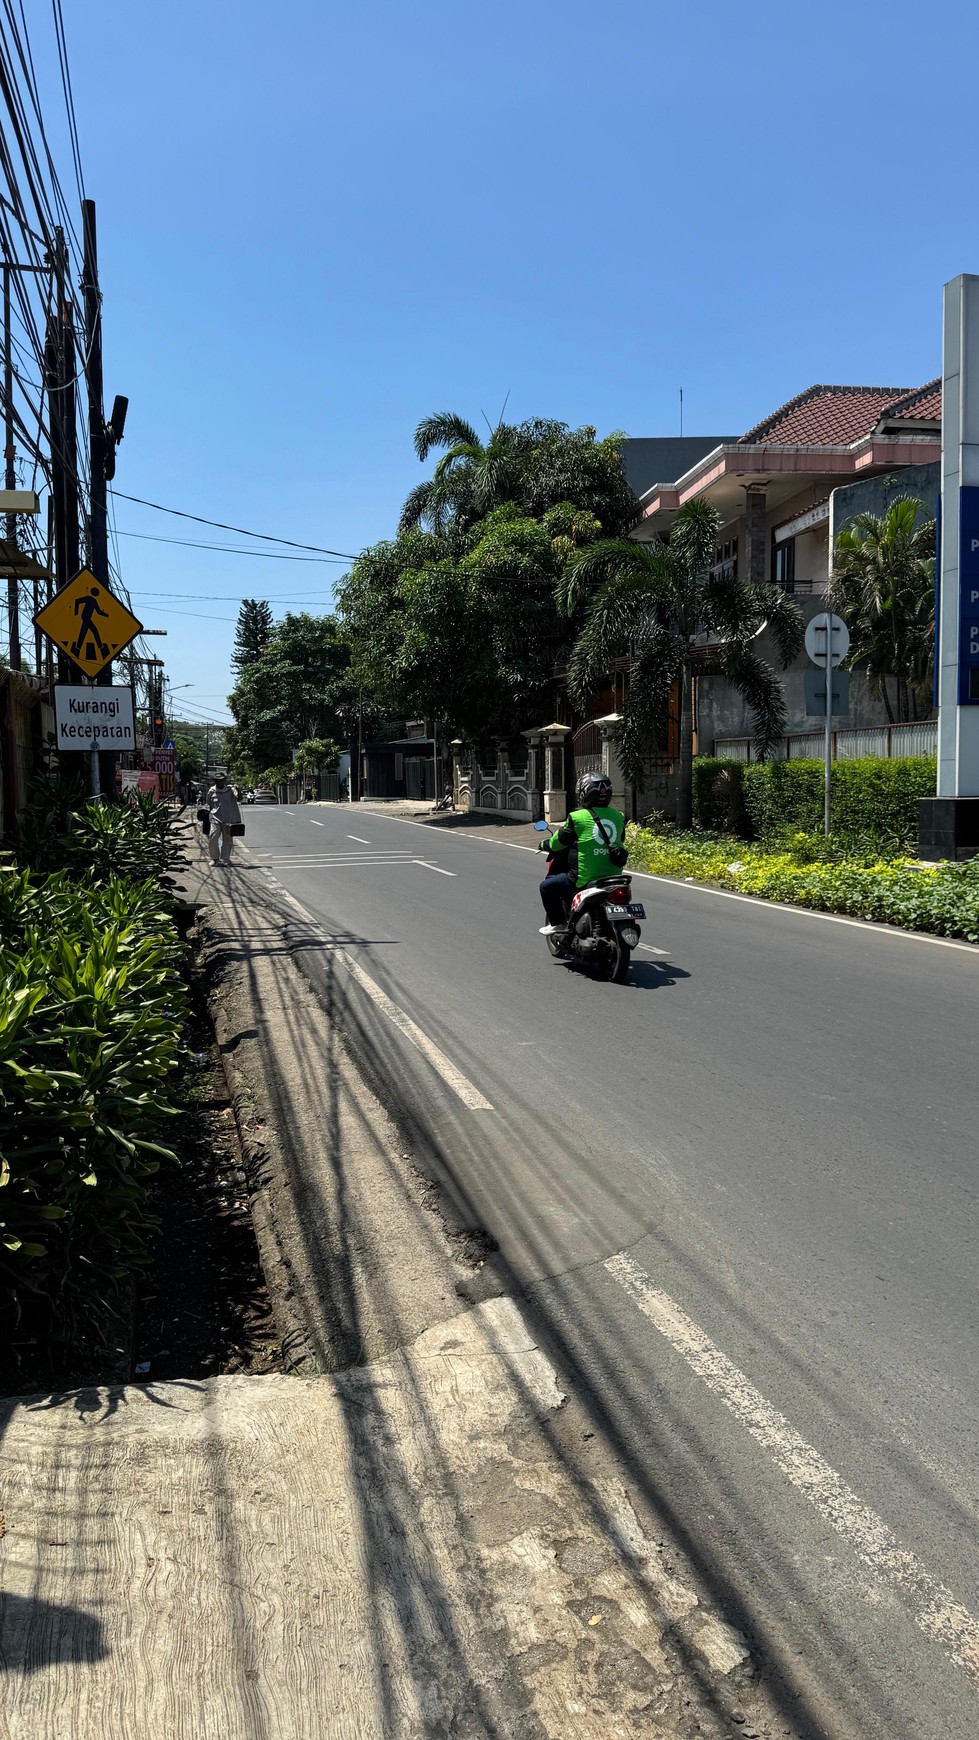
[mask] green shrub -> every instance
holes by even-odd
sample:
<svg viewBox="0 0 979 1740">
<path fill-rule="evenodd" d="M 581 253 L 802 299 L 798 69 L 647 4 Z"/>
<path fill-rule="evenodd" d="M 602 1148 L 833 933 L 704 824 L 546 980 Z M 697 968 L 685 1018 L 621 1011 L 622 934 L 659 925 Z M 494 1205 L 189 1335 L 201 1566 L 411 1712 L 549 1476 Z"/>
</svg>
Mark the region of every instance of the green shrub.
<svg viewBox="0 0 979 1740">
<path fill-rule="evenodd" d="M 36 881 L 28 871 L 0 873 L 0 1294 L 15 1326 L 8 1340 L 85 1348 L 104 1345 L 131 1277 L 147 1260 L 147 1178 L 170 1152 L 157 1140 L 171 1108 L 167 1091 L 185 1020 L 185 995 L 178 967 L 179 945 L 161 890 L 151 882 L 134 884 L 111 875 L 103 885 L 77 883 L 67 872 Z"/>
<path fill-rule="evenodd" d="M 831 792 L 833 837 L 861 853 L 882 848 L 893 853 L 917 849 L 919 799 L 935 793 L 936 765 L 934 757 L 896 758 L 864 757 L 833 762 Z M 797 832 L 816 834 L 822 830 L 824 778 L 822 761 L 801 760 L 750 764 L 744 768 L 744 790 L 746 806 L 758 837 L 767 842 L 780 841 Z"/>
<path fill-rule="evenodd" d="M 744 776 L 746 764 L 740 761 L 715 757 L 699 756 L 693 760 L 693 815 L 695 826 L 710 831 L 752 837 L 755 830 L 745 802 Z"/>
<path fill-rule="evenodd" d="M 627 834 L 631 868 L 674 878 L 711 883 L 763 898 L 979 942 L 979 860 L 917 868 L 897 858 L 844 857 L 838 844 L 823 842 L 824 857 L 815 856 L 818 836 L 800 835 L 793 850 L 783 845 L 778 849 L 690 832 L 662 835 L 631 826 Z"/>
<path fill-rule="evenodd" d="M 77 782 L 47 776 L 32 782 L 15 849 L 16 860 L 40 877 L 66 870 L 102 883 L 115 875 L 141 882 L 149 878 L 163 880 L 178 858 L 181 849 L 174 832 L 174 812 L 148 794 L 134 793 L 107 801 L 86 797 Z"/>
</svg>

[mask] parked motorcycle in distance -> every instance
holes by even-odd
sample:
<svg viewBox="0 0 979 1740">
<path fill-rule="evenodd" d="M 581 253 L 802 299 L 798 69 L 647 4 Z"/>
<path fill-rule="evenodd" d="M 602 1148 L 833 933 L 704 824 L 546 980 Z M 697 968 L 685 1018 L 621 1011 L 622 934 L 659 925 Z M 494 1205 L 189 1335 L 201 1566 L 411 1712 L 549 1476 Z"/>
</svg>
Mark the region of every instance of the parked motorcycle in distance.
<svg viewBox="0 0 979 1740">
<path fill-rule="evenodd" d="M 632 877 L 620 871 L 577 890 L 572 898 L 567 931 L 545 937 L 549 950 L 556 959 L 578 959 L 606 981 L 623 984 L 628 976 L 632 952 L 640 940 L 639 920 L 646 917 L 644 904 L 630 901 Z M 543 821 L 535 823 L 536 832 L 552 832 L 550 824 Z"/>
</svg>

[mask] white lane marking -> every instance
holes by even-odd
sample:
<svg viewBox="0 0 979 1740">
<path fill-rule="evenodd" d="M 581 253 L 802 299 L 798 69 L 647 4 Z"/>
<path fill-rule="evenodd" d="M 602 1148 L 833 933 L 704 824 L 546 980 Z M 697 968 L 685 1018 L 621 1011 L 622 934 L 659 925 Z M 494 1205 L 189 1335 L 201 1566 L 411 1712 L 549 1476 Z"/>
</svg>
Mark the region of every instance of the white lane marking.
<svg viewBox="0 0 979 1740">
<path fill-rule="evenodd" d="M 326 824 L 313 818 L 308 818 L 312 825 L 323 827 Z"/>
<path fill-rule="evenodd" d="M 419 862 L 410 856 L 384 858 L 357 855 L 339 856 L 329 856 L 325 852 L 319 855 L 287 856 L 271 856 L 260 859 L 259 863 L 281 867 L 291 866 L 303 870 L 319 868 L 346 867 L 365 868 L 389 865 L 411 864 Z"/>
<path fill-rule="evenodd" d="M 366 845 L 370 845 L 369 841 L 365 840 L 361 837 L 348 834 L 346 837 L 357 842 Z"/>
<path fill-rule="evenodd" d="M 668 957 L 670 951 L 650 945 L 640 943 L 637 947 L 644 952 L 648 952 L 656 956 L 664 958 Z"/>
<path fill-rule="evenodd" d="M 756 910 L 780 912 L 788 915 L 850 926 L 864 932 L 899 940 L 909 940 L 979 954 L 979 945 L 936 936 L 930 933 L 908 931 L 900 927 L 821 911 L 803 906 L 769 900 L 649 872 L 630 868 L 628 874 L 682 889 L 733 900 L 752 905 Z M 446 831 L 459 837 L 536 853 L 539 848 L 518 842 L 497 840 L 482 833 L 452 829 Z M 426 826 L 432 825 L 392 816 L 382 819 L 401 822 L 405 825 Z"/>
<path fill-rule="evenodd" d="M 428 868 L 446 876 L 456 876 L 457 873 L 446 870 L 439 867 L 424 860 L 415 859 L 411 861 L 420 866 Z"/>
<path fill-rule="evenodd" d="M 960 950 L 979 956 L 979 946 L 970 943 L 936 936 L 926 932 L 911 932 L 896 926 L 818 911 L 804 906 L 766 900 L 758 897 L 656 874 L 629 869 L 631 875 L 666 884 L 688 891 L 711 895 L 748 904 L 761 911 L 767 910 L 856 928 L 867 934 L 874 934 L 894 939 L 925 943 Z"/>
<path fill-rule="evenodd" d="M 630 1256 L 622 1252 L 603 1263 L 606 1270 L 688 1364 L 772 1458 L 781 1473 L 798 1489 L 880 1580 L 894 1586 L 907 1601 L 918 1629 L 938 1643 L 952 1662 L 962 1668 L 979 1690 L 979 1621 L 898 1540 L 878 1514 L 865 1504 L 823 1457 L 791 1426 L 671 1297 L 658 1287 Z"/>
<path fill-rule="evenodd" d="M 381 1011 L 425 1058 L 468 1108 L 475 1111 L 493 1111 L 492 1105 L 446 1055 L 341 946 L 333 946 L 331 958 L 339 962 L 350 974 Z M 317 933 L 327 941 L 335 944 L 335 940 L 328 935 L 309 912 L 277 879 L 266 872 L 267 880 Z"/>
</svg>

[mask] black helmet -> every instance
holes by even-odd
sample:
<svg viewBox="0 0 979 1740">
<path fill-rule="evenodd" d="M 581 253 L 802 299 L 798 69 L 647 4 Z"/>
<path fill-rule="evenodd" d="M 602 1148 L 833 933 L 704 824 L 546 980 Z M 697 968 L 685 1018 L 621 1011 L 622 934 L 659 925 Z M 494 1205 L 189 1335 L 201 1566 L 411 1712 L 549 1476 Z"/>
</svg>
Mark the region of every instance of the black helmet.
<svg viewBox="0 0 979 1740">
<path fill-rule="evenodd" d="M 576 796 L 580 806 L 591 809 L 610 806 L 612 797 L 612 787 L 610 779 L 603 773 L 598 771 L 590 771 L 580 774 L 576 784 Z"/>
</svg>

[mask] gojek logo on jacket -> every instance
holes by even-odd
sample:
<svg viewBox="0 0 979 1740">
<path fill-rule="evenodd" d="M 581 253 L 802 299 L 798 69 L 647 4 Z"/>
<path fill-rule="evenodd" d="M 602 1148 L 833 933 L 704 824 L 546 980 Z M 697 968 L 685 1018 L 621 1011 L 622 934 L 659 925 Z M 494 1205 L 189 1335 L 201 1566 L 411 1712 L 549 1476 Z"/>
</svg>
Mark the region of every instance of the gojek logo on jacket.
<svg viewBox="0 0 979 1740">
<path fill-rule="evenodd" d="M 613 818 L 608 817 L 594 823 L 592 833 L 593 840 L 600 846 L 612 846 L 618 844 L 618 824 Z"/>
</svg>

